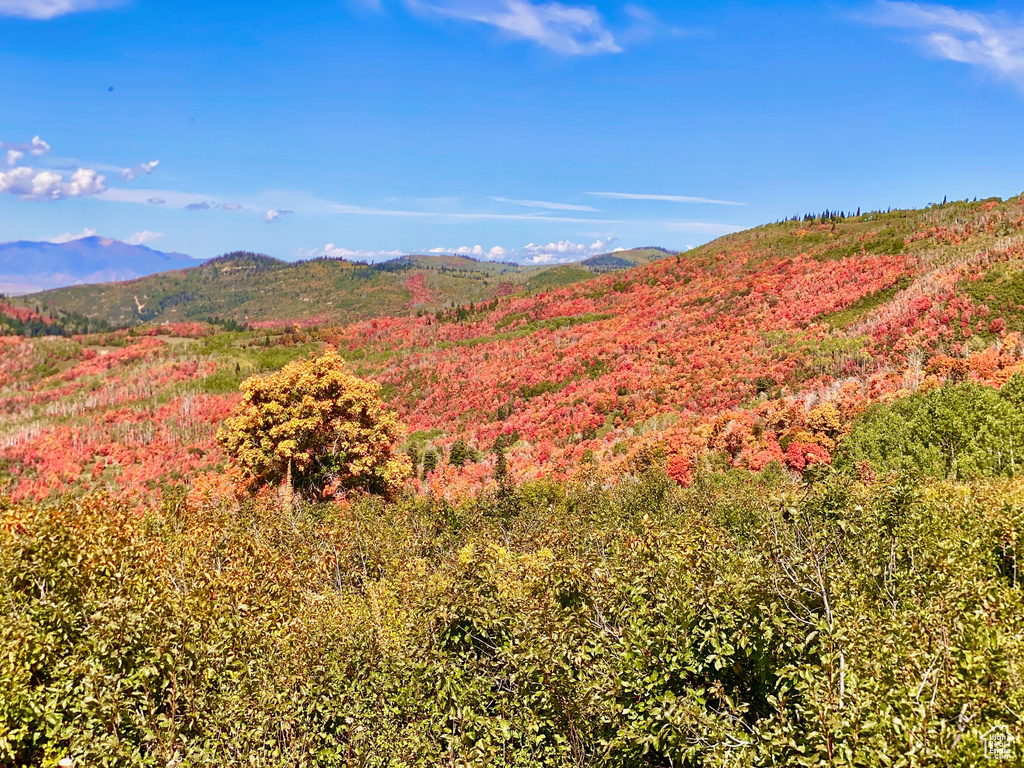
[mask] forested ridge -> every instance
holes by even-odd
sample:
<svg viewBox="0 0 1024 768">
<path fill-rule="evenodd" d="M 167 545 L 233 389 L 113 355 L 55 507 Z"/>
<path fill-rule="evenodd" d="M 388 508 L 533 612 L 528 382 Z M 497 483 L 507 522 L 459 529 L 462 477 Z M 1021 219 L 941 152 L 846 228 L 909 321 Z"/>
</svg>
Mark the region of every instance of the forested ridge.
<svg viewBox="0 0 1024 768">
<path fill-rule="evenodd" d="M 485 300 L 517 290 L 557 286 L 585 280 L 598 273 L 626 269 L 666 255 L 665 250 L 648 248 L 625 251 L 558 266 L 523 266 L 503 262 L 483 261 L 464 256 L 410 255 L 374 263 L 326 257 L 289 263 L 253 252 L 230 252 L 189 269 L 179 269 L 121 282 L 60 288 L 17 299 L 18 306 L 44 308 L 46 312 L 73 314 L 116 327 L 208 320 L 257 325 L 297 322 L 303 325 L 334 324 L 383 315 L 419 314 Z"/>
</svg>

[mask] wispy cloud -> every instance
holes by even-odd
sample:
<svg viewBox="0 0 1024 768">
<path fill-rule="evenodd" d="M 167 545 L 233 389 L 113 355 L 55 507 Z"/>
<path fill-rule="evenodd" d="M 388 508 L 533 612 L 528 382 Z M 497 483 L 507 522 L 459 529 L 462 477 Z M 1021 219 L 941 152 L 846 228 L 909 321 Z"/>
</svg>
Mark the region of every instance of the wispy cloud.
<svg viewBox="0 0 1024 768">
<path fill-rule="evenodd" d="M 407 5 L 413 12 L 461 21 L 483 24 L 496 28 L 511 37 L 531 41 L 547 49 L 568 55 L 592 55 L 622 52 L 622 48 L 608 27 L 602 15 L 593 7 L 562 4 L 558 2 L 536 3 L 525 0 L 405 0 Z"/>
<path fill-rule="evenodd" d="M 713 236 L 717 237 L 741 231 L 747 227 L 741 226 L 708 222 L 680 221 L 664 221 L 659 223 L 661 228 L 668 231 L 689 234 Z"/>
<path fill-rule="evenodd" d="M 533 200 L 520 200 L 493 196 L 489 199 L 499 202 L 517 205 L 522 207 L 543 209 L 561 211 L 598 212 L 598 209 L 588 205 L 573 204 L 553 202 Z"/>
<path fill-rule="evenodd" d="M 40 20 L 46 20 L 72 13 L 110 8 L 123 4 L 124 0 L 0 0 L 0 16 L 12 16 Z"/>
<path fill-rule="evenodd" d="M 878 0 L 874 10 L 866 18 L 871 23 L 883 26 L 917 30 L 921 35 L 916 39 L 932 54 L 941 58 L 979 67 L 1024 86 L 1024 23 L 1012 20 L 1004 14 L 987 14 L 960 10 L 944 5 Z"/>
<path fill-rule="evenodd" d="M 445 223 L 501 221 L 506 222 L 520 222 L 531 225 L 580 224 L 597 228 L 597 232 L 612 231 L 619 226 L 656 231 L 684 232 L 715 236 L 738 231 L 744 227 L 726 223 L 698 221 L 681 221 L 670 218 L 607 218 L 598 216 L 572 215 L 576 209 L 566 211 L 539 209 L 519 213 L 494 211 L 460 210 L 456 207 L 457 199 L 445 200 L 449 205 L 443 208 L 423 209 L 400 207 L 395 208 L 344 204 L 303 194 L 278 190 L 231 204 L 215 195 L 183 192 L 161 189 L 141 189 L 113 188 L 102 193 L 99 198 L 106 201 L 153 205 L 165 205 L 170 208 L 193 211 L 238 210 L 257 213 L 267 223 L 275 223 L 290 212 L 304 216 L 328 216 L 379 217 Z M 527 202 L 548 205 L 569 205 L 542 201 L 513 201 L 517 204 Z M 578 211 L 583 215 L 590 211 Z"/>
<path fill-rule="evenodd" d="M 107 189 L 99 198 L 105 201 L 111 202 L 134 203 L 156 206 L 167 206 L 171 208 L 184 208 L 189 204 L 207 202 L 212 196 L 195 193 L 181 192 L 165 189 L 135 189 L 123 187 Z"/>
<path fill-rule="evenodd" d="M 694 33 L 666 22 L 653 13 L 650 9 L 634 4 L 625 4 L 623 10 L 630 23 L 624 30 L 616 34 L 617 41 L 624 46 L 631 46 L 656 39 L 675 38 L 681 38 L 695 34 Z"/>
<path fill-rule="evenodd" d="M 244 206 L 236 202 L 226 201 L 216 195 L 186 192 L 166 189 L 135 189 L 123 187 L 106 189 L 100 197 L 103 201 L 141 204 L 193 211 L 222 210 L 231 212 L 238 211 L 258 212 L 262 215 L 267 206 Z"/>
<path fill-rule="evenodd" d="M 677 195 L 651 194 L 608 192 L 587 192 L 588 195 L 607 199 L 656 201 L 695 204 L 708 204 L 730 206 L 745 206 L 745 203 L 700 197 Z"/>
<path fill-rule="evenodd" d="M 379 208 L 340 204 L 330 204 L 329 211 L 341 214 L 403 218 L 425 218 L 441 220 L 522 221 L 599 224 L 616 223 L 626 223 L 621 221 L 567 216 L 552 216 L 545 213 L 503 213 L 481 212 L 433 211 Z"/>
</svg>

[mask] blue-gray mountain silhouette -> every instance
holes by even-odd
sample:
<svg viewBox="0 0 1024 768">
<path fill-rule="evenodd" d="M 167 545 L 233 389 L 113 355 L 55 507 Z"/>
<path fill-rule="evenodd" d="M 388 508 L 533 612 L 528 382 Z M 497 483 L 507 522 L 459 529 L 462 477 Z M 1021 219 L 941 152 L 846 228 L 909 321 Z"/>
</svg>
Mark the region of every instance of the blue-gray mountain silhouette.
<svg viewBox="0 0 1024 768">
<path fill-rule="evenodd" d="M 142 245 L 131 245 L 117 240 L 96 236 L 92 236 L 64 243 L 25 241 L 0 243 L 0 292 L 11 294 L 27 293 L 70 285 L 127 280 L 160 272 L 196 266 L 202 262 L 185 254 L 161 252 Z"/>
</svg>

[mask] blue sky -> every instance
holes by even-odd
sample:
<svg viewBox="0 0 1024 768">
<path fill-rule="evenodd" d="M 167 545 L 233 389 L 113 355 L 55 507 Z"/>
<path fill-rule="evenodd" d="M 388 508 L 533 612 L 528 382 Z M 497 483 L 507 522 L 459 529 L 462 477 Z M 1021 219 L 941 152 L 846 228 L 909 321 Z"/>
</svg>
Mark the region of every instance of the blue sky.
<svg viewBox="0 0 1024 768">
<path fill-rule="evenodd" d="M 943 198 L 1007 196 L 1024 191 L 1024 11 L 1008 3 L 810 2 L 543 2 L 539 0 L 312 0 L 300 3 L 186 0 L 0 0 L 0 240 L 65 238 L 91 232 L 205 258 L 241 248 L 289 259 L 320 254 L 381 259 L 390 253 L 465 249 L 490 257 L 547 263 L 636 245 L 692 246 L 724 233 L 810 210 L 923 206 Z"/>
</svg>

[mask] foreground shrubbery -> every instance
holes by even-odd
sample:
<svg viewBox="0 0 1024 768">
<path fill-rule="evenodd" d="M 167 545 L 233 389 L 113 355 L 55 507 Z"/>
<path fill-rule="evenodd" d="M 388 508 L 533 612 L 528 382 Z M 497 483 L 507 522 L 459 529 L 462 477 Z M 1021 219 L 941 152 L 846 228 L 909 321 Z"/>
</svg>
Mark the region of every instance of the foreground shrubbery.
<svg viewBox="0 0 1024 768">
<path fill-rule="evenodd" d="M 803 488 L 759 475 L 701 477 L 684 491 L 656 472 L 607 490 L 596 482 L 509 488 L 454 509 L 439 502 L 366 500 L 349 508 L 299 505 L 287 513 L 268 495 L 237 508 L 167 503 L 161 512 L 140 517 L 109 498 L 95 496 L 52 507 L 4 508 L 0 533 L 0 648 L 0 764 L 51 764 L 68 754 L 80 765 L 228 765 L 610 765 L 974 765 L 983 758 L 982 733 L 1003 722 L 1020 734 L 1017 714 L 1024 710 L 1024 620 L 1018 571 L 1024 516 L 1024 483 L 1014 480 L 915 487 L 888 481 L 865 486 L 837 473 Z"/>
</svg>

